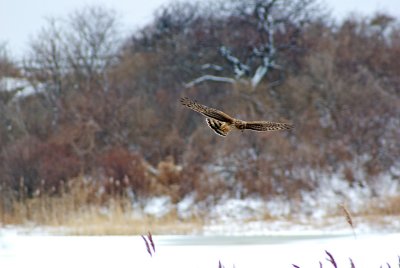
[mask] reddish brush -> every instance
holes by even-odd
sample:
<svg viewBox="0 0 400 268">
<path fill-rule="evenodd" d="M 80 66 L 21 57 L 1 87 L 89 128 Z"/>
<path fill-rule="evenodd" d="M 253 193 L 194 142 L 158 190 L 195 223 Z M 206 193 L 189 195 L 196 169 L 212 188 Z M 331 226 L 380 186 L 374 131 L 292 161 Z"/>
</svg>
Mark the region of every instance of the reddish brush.
<svg viewBox="0 0 400 268">
<path fill-rule="evenodd" d="M 351 268 L 355 268 L 355 266 L 353 260 L 350 258 L 349 258 L 351 266 Z"/>
<path fill-rule="evenodd" d="M 328 261 L 332 264 L 334 268 L 338 268 L 337 264 L 332 254 L 326 250 L 325 249 L 325 253 L 329 256 L 325 259 Z M 351 268 L 355 268 L 356 267 L 352 259 L 350 257 L 349 259 Z M 319 261 L 319 267 L 322 268 L 323 268 L 323 265 L 321 261 Z M 293 264 L 291 265 L 295 268 L 300 268 L 300 266 Z M 391 268 L 391 265 L 388 263 L 386 263 L 386 267 L 389 268 Z M 398 256 L 399 264 L 399 268 L 400 268 L 400 256 Z M 380 268 L 384 268 L 385 267 L 381 265 Z M 219 266 L 219 268 L 224 268 L 223 266 Z"/>
<path fill-rule="evenodd" d="M 337 266 L 336 262 L 331 253 L 329 253 L 326 249 L 325 251 L 329 258 L 326 259 L 330 262 L 331 262 L 334 268 L 337 268 Z"/>
<path fill-rule="evenodd" d="M 151 257 L 152 255 L 152 253 L 148 242 L 145 236 L 141 235 L 141 236 L 143 239 L 145 243 L 147 250 L 147 251 Z"/>
<path fill-rule="evenodd" d="M 152 238 L 152 235 L 149 231 L 147 237 L 150 242 L 152 248 L 154 253 L 155 253 L 155 246 L 154 242 Z"/>
<path fill-rule="evenodd" d="M 219 259 L 218 268 L 225 268 L 225 267 L 221 262 Z M 235 268 L 235 265 L 233 265 L 233 268 Z"/>
<path fill-rule="evenodd" d="M 152 256 L 155 251 L 155 244 L 153 240 L 152 236 L 153 235 L 149 232 L 148 231 L 147 238 L 143 235 L 140 236 L 143 238 L 143 239 L 145 243 L 146 247 L 147 250 L 150 256 Z M 152 251 L 153 249 L 153 253 Z"/>
</svg>

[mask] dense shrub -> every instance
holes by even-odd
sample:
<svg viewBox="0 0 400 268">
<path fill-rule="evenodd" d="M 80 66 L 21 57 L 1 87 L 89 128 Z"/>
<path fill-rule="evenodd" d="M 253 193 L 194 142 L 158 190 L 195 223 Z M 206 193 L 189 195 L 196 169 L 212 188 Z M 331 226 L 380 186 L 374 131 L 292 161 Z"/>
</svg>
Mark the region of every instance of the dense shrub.
<svg viewBox="0 0 400 268">
<path fill-rule="evenodd" d="M 37 191 L 55 192 L 59 190 L 60 183 L 64 182 L 78 175 L 80 170 L 80 165 L 79 158 L 73 154 L 71 149 L 64 145 L 60 145 L 52 143 L 45 143 L 33 138 L 25 138 L 17 142 L 8 148 L 3 152 L 5 156 L 2 165 L 4 171 L 3 178 L 13 190 L 21 195 L 31 196 Z"/>
</svg>

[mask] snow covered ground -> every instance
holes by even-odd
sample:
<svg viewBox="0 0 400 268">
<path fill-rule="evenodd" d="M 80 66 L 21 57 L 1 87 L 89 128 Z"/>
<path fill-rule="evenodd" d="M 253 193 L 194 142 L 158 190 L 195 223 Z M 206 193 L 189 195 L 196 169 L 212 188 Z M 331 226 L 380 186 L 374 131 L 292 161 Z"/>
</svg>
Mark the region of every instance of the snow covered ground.
<svg viewBox="0 0 400 268">
<path fill-rule="evenodd" d="M 291 267 L 293 263 L 301 267 L 320 267 L 319 262 L 325 267 L 333 267 L 327 259 L 326 250 L 332 254 L 340 267 L 350 267 L 350 257 L 357 268 L 369 268 L 388 267 L 387 262 L 392 268 L 399 267 L 400 245 L 400 216 L 384 216 L 377 214 L 376 218 L 357 216 L 353 216 L 354 232 L 347 222 L 344 213 L 338 209 L 341 204 L 347 204 L 351 212 L 357 213 L 366 208 L 370 202 L 376 201 L 368 189 L 355 189 L 342 184 L 343 180 L 338 177 L 328 177 L 329 186 L 322 186 L 320 192 L 303 195 L 304 202 L 295 203 L 277 198 L 271 201 L 267 201 L 257 198 L 223 198 L 216 204 L 209 206 L 205 203 L 196 202 L 195 196 L 188 196 L 177 204 L 173 204 L 169 197 L 156 197 L 148 201 L 142 209 L 136 207 L 132 216 L 138 218 L 150 216 L 155 219 L 162 218 L 169 213 L 176 214 L 181 220 L 201 217 L 204 210 L 208 211 L 206 225 L 199 231 L 194 231 L 190 236 L 155 236 L 156 251 L 152 257 L 148 254 L 142 236 L 60 236 L 49 235 L 50 229 L 28 231 L 24 228 L 14 227 L 0 228 L 0 267 L 21 268 L 31 267 L 35 268 L 106 267 L 120 268 L 129 267 L 149 267 L 200 268 L 217 267 L 220 260 L 224 268 Z M 391 180 L 385 187 L 380 187 L 380 193 L 388 199 L 398 193 L 400 186 Z"/>
<path fill-rule="evenodd" d="M 229 236 L 225 235 L 183 236 L 153 236 L 156 250 L 152 257 L 148 254 L 143 239 L 139 236 L 56 236 L 39 233 L 24 234 L 16 229 L 10 229 L 2 228 L 0 232 L 0 267 L 20 268 L 33 267 L 48 268 L 93 267 L 111 267 L 115 268 L 134 267 L 172 267 L 176 268 L 217 267 L 220 260 L 224 267 L 248 268 L 265 267 L 292 267 L 293 263 L 301 267 L 319 267 L 319 260 L 326 267 L 333 267 L 327 260 L 326 250 L 332 254 L 338 263 L 338 267 L 350 267 L 350 256 L 354 262 L 355 267 L 366 268 L 373 267 L 377 268 L 381 266 L 386 267 L 388 262 L 392 267 L 399 267 L 400 243 L 400 233 L 366 234 L 355 237 L 351 234 L 345 235 L 327 235 L 309 234 L 302 232 L 283 233 L 258 236 Z"/>
</svg>

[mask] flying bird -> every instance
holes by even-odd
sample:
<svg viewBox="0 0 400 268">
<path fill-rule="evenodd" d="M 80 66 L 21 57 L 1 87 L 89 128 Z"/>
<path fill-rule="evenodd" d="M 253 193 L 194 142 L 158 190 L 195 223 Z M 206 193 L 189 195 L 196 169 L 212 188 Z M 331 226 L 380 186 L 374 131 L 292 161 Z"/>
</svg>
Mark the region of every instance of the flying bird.
<svg viewBox="0 0 400 268">
<path fill-rule="evenodd" d="M 288 130 L 292 128 L 292 125 L 287 123 L 281 123 L 265 121 L 244 121 L 233 117 L 219 110 L 212 108 L 206 106 L 198 103 L 185 97 L 180 99 L 182 105 L 206 116 L 206 120 L 209 127 L 215 131 L 219 135 L 225 137 L 231 130 L 236 129 L 243 131 L 243 130 L 248 129 L 258 131 Z"/>
</svg>

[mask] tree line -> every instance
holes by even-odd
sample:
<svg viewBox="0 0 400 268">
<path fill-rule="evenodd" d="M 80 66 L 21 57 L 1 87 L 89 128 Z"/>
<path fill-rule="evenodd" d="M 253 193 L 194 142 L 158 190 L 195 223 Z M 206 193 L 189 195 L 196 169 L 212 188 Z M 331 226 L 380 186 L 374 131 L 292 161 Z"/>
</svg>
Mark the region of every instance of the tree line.
<svg viewBox="0 0 400 268">
<path fill-rule="evenodd" d="M 378 195 L 381 176 L 389 176 L 391 180 L 399 180 L 400 138 L 400 61 L 400 26 L 397 19 L 386 14 L 378 13 L 370 17 L 350 17 L 336 23 L 318 2 L 313 0 L 280 1 L 272 0 L 231 0 L 205 5 L 189 2 L 177 3 L 162 7 L 157 11 L 151 23 L 127 37 L 121 32 L 117 13 L 103 7 L 95 6 L 76 11 L 65 18 L 48 19 L 46 26 L 33 38 L 22 64 L 15 64 L 4 47 L 0 48 L 0 78 L 15 77 L 28 80 L 38 93 L 16 98 L 15 91 L 0 90 L 0 181 L 3 196 L 31 198 L 39 188 L 56 197 L 68 181 L 79 176 L 85 176 L 105 191 L 117 195 L 129 189 L 136 199 L 159 195 L 169 195 L 176 202 L 194 192 L 198 200 L 217 200 L 222 196 L 242 197 L 257 196 L 268 199 L 278 195 L 291 199 L 301 198 L 301 192 L 318 188 L 322 174 L 335 174 L 352 186 L 369 187 Z M 212 107 L 218 107 L 241 119 L 285 120 L 294 123 L 294 130 L 286 133 L 236 133 L 224 138 L 214 135 L 200 116 L 181 107 L 178 100 L 182 96 L 188 96 Z M 110 185 L 110 179 L 122 186 L 116 192 Z"/>
</svg>

